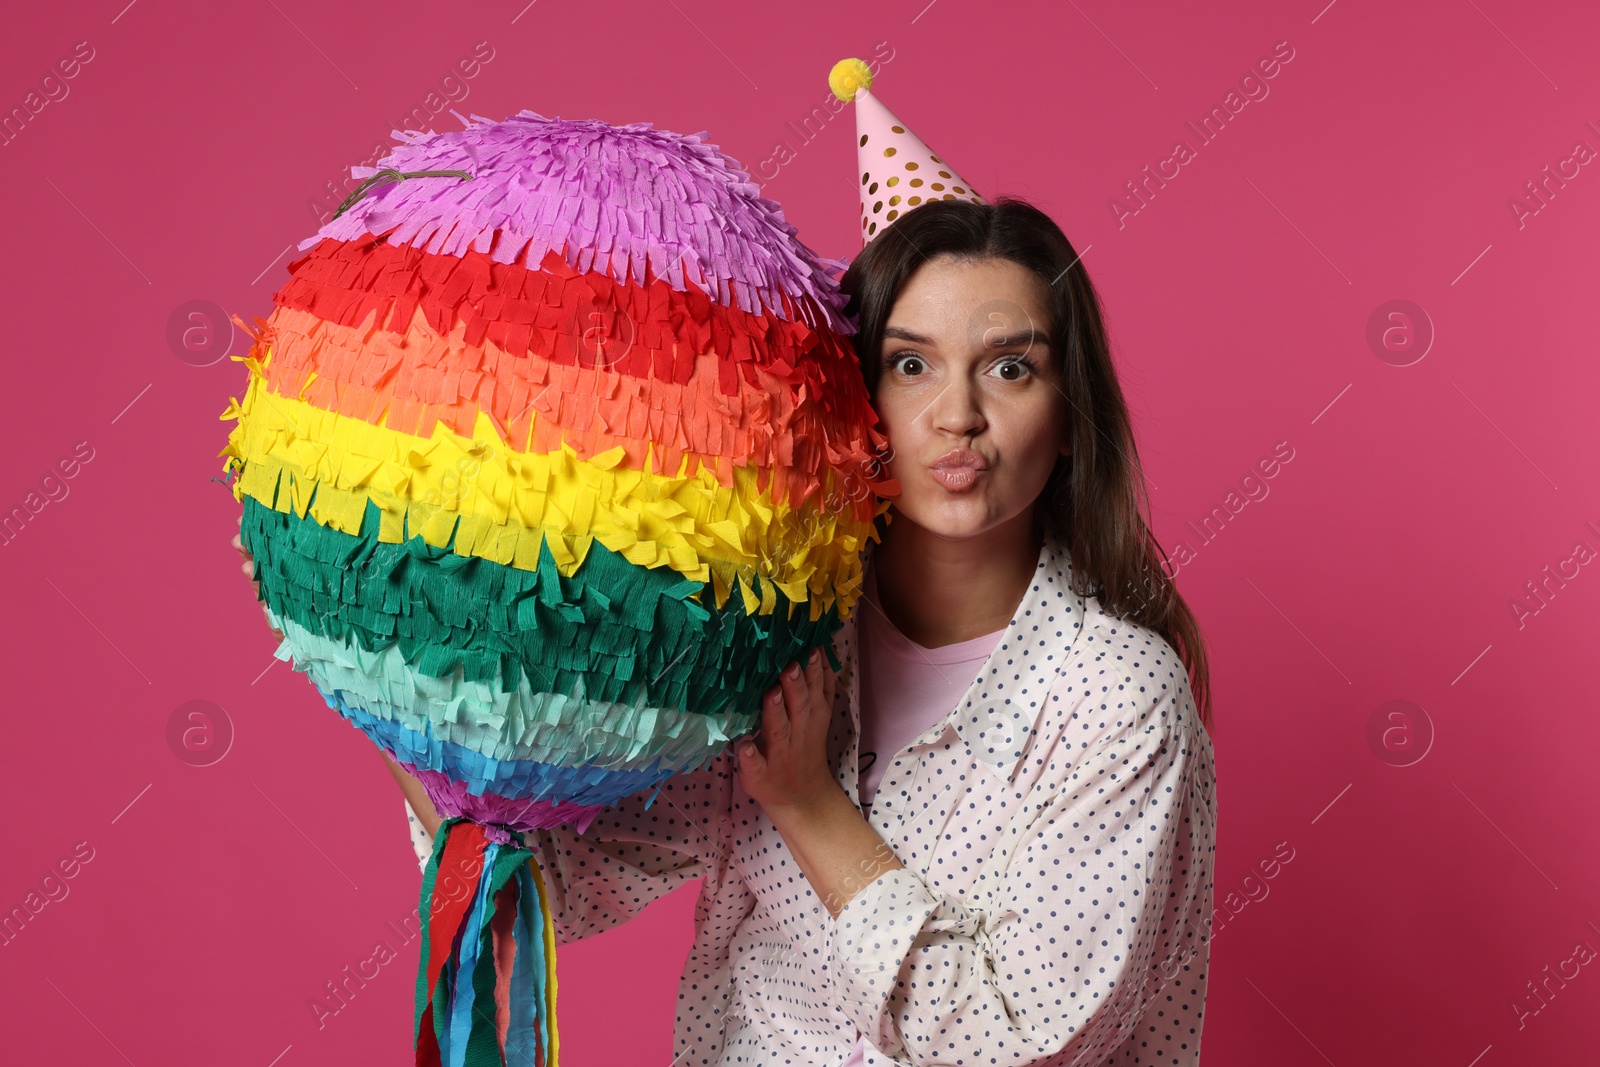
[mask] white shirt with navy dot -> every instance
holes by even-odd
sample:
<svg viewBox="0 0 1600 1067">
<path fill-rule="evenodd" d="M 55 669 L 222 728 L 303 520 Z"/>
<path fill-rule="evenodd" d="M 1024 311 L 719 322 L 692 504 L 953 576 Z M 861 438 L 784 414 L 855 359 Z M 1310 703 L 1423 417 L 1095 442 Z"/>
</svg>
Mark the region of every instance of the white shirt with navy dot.
<svg viewBox="0 0 1600 1067">
<path fill-rule="evenodd" d="M 1216 811 L 1213 745 L 1199 719 L 1182 661 L 1156 632 L 1103 612 L 1097 599 L 1073 593 L 1069 553 L 1047 542 L 1030 588 L 971 688 L 951 713 L 891 758 L 868 819 L 904 864 L 859 887 L 836 918 L 828 914 L 769 818 L 739 786 L 730 753 L 665 783 L 603 810 L 581 836 L 569 828 L 536 832 L 559 944 L 596 935 L 638 914 L 652 901 L 697 877 L 703 880 L 695 915 L 696 935 L 679 983 L 674 1067 L 841 1064 L 863 1035 L 866 1065 L 1051 1064 L 1181 1067 L 1198 1065 L 1208 975 Z M 858 610 L 835 635 L 834 648 L 842 662 L 828 755 L 839 783 L 856 803 L 859 690 L 854 649 Z M 433 843 L 407 806 L 416 853 L 425 866 Z"/>
</svg>

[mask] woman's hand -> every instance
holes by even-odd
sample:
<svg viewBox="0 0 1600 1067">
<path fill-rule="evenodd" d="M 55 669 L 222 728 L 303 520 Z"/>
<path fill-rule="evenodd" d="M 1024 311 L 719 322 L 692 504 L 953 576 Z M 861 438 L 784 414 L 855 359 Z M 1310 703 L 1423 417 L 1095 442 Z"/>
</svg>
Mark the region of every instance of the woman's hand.
<svg viewBox="0 0 1600 1067">
<path fill-rule="evenodd" d="M 253 591 L 259 600 L 259 584 L 255 577 L 255 569 L 252 555 L 243 547 L 241 535 L 237 534 L 232 539 L 231 543 L 239 553 L 243 561 L 241 568 L 246 577 L 250 579 Z M 284 640 L 284 634 L 274 626 L 271 631 L 280 643 Z"/>
<path fill-rule="evenodd" d="M 893 850 L 869 823 L 832 774 L 827 759 L 827 741 L 834 706 L 835 676 L 818 649 L 794 678 L 785 674 L 764 703 L 760 733 L 755 741 L 739 741 L 735 746 L 736 767 L 745 792 L 760 803 L 778 831 L 813 890 L 830 915 L 836 918 L 852 897 L 886 870 L 903 866 Z"/>
<path fill-rule="evenodd" d="M 829 798 L 831 791 L 841 790 L 827 762 L 827 742 L 835 698 L 835 672 L 825 664 L 822 651 L 814 648 L 807 664 L 791 663 L 779 680 L 764 696 L 760 729 L 756 740 L 742 740 L 735 745 L 735 761 L 742 787 L 771 815 L 808 809 Z"/>
</svg>

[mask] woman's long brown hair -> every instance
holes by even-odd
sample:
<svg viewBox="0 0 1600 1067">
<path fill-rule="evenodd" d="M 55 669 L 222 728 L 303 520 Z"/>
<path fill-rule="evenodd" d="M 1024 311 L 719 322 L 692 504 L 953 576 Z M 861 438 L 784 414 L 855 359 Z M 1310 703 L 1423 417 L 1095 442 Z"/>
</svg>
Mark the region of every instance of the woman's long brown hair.
<svg viewBox="0 0 1600 1067">
<path fill-rule="evenodd" d="M 926 261 L 940 255 L 1011 260 L 1041 277 L 1048 291 L 1049 332 L 1067 400 L 1071 455 L 1059 457 L 1034 511 L 1035 536 L 1049 535 L 1070 548 L 1077 594 L 1096 597 L 1108 613 L 1143 625 L 1163 636 L 1184 662 L 1200 719 L 1209 731 L 1212 725 L 1208 659 L 1198 623 L 1164 566 L 1168 558 L 1146 523 L 1149 505 L 1125 399 L 1115 373 L 1099 297 L 1066 236 L 1050 217 L 1021 198 L 1003 197 L 984 204 L 952 199 L 932 200 L 910 211 L 876 235 L 850 265 L 839 283 L 850 301 L 844 312 L 856 320 L 859 329 L 853 340 L 870 393 L 876 395 L 884 326 L 904 286 Z"/>
</svg>

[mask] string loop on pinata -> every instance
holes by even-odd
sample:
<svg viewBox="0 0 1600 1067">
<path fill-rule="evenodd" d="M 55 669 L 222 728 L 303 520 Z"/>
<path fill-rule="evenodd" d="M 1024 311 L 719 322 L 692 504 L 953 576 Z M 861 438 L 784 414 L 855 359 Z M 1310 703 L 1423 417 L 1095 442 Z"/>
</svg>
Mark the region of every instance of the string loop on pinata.
<svg viewBox="0 0 1600 1067">
<path fill-rule="evenodd" d="M 332 218 L 337 219 L 352 206 L 374 185 L 384 181 L 402 181 L 409 178 L 433 176 L 456 176 L 470 180 L 474 177 L 471 173 L 459 170 L 434 170 L 403 172 L 393 168 L 382 168 L 363 182 L 339 205 Z"/>
</svg>

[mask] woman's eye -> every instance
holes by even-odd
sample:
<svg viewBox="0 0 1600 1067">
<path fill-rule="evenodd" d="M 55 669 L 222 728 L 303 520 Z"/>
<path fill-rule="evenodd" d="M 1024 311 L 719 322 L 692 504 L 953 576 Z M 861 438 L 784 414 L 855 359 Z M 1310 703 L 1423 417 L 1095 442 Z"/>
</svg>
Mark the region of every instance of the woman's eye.
<svg viewBox="0 0 1600 1067">
<path fill-rule="evenodd" d="M 1027 357 L 1016 357 L 1000 362 L 995 368 L 1003 379 L 1007 381 L 1021 381 L 1028 375 L 1037 373 L 1037 365 Z"/>
<path fill-rule="evenodd" d="M 913 376 L 919 374 L 922 368 L 922 358 L 912 353 L 897 353 L 887 358 L 886 368 L 890 370 L 900 370 Z M 908 371 L 902 369 L 908 364 L 915 369 Z"/>
<path fill-rule="evenodd" d="M 992 368 L 1004 381 L 1017 382 L 1025 380 L 1027 376 L 1038 374 L 1038 366 L 1031 358 L 1024 356 L 1016 356 L 1001 361 Z M 900 352 L 885 358 L 885 369 L 899 372 L 905 376 L 921 376 L 926 368 L 923 360 L 919 355 L 909 352 Z"/>
</svg>

